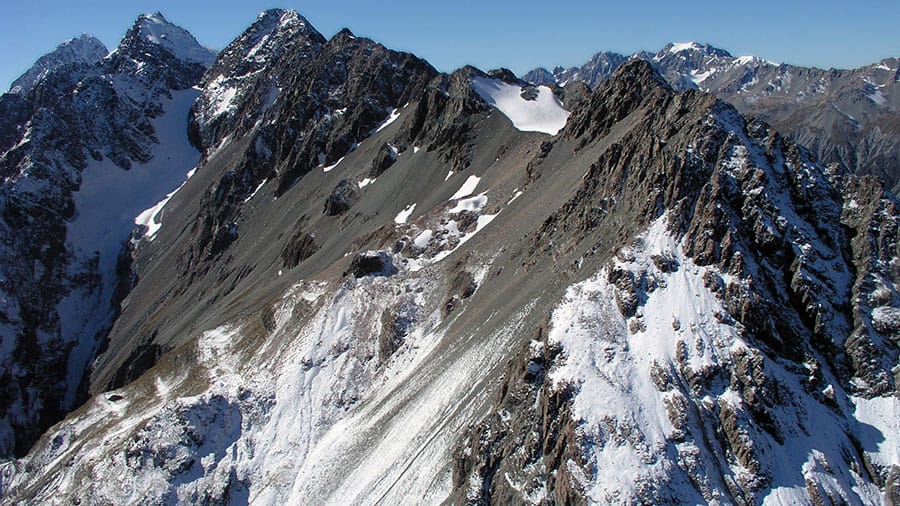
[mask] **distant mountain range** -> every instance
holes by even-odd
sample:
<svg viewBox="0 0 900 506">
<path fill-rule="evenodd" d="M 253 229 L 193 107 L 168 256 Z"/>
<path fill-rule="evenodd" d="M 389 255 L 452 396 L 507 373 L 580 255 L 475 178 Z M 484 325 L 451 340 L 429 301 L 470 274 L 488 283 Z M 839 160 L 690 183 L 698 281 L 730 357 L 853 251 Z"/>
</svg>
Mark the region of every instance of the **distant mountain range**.
<svg viewBox="0 0 900 506">
<path fill-rule="evenodd" d="M 709 45 L 690 42 L 667 45 L 655 54 L 644 51 L 628 56 L 607 52 L 599 52 L 581 67 L 545 69 L 540 67 L 528 73 L 522 78 L 531 83 L 564 85 L 575 82 L 582 82 L 593 88 L 608 79 L 619 66 L 632 59 L 647 60 L 676 90 L 697 89 L 712 93 L 736 106 L 742 113 L 759 117 L 814 151 L 824 163 L 838 162 L 853 173 L 878 175 L 896 190 L 900 176 L 900 60 L 892 57 L 862 68 L 845 70 L 808 68 L 775 63 L 751 56 L 734 57 L 726 51 Z"/>
</svg>

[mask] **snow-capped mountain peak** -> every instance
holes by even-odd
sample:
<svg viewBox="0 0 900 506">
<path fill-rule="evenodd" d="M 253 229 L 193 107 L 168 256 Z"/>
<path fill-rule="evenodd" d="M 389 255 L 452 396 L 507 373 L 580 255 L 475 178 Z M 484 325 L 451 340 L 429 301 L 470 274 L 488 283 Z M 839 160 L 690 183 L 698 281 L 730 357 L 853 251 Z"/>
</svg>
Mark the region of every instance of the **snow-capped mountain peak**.
<svg viewBox="0 0 900 506">
<path fill-rule="evenodd" d="M 274 8 L 263 11 L 260 12 L 257 17 L 257 22 L 264 22 L 271 25 L 272 21 L 277 21 L 277 27 L 286 27 L 298 25 L 308 25 L 308 21 L 295 10 L 291 9 Z"/>
<path fill-rule="evenodd" d="M 129 34 L 134 38 L 138 38 L 162 48 L 181 60 L 209 66 L 215 60 L 216 52 L 204 47 L 186 30 L 169 22 L 160 12 L 143 14 L 140 16 L 131 30 L 124 40 L 129 40 Z"/>
<path fill-rule="evenodd" d="M 62 43 L 53 51 L 39 58 L 32 67 L 13 82 L 10 89 L 10 93 L 26 94 L 42 79 L 49 73 L 65 65 L 78 64 L 92 64 L 100 61 L 108 52 L 104 44 L 94 37 L 88 34 L 84 34 L 78 37 L 70 39 Z"/>
<path fill-rule="evenodd" d="M 666 51 L 672 54 L 676 54 L 682 51 L 696 49 L 700 49 L 701 46 L 697 43 L 692 41 L 691 42 L 677 43 L 673 43 L 667 46 Z"/>
<path fill-rule="evenodd" d="M 732 56 L 729 52 L 715 47 L 709 44 L 703 44 L 692 41 L 688 42 L 676 43 L 671 43 L 665 46 L 661 52 L 657 55 L 660 60 L 665 54 L 676 55 L 686 52 L 698 52 L 708 56 L 721 57 L 726 57 L 731 58 Z"/>
<path fill-rule="evenodd" d="M 316 55 L 326 40 L 307 20 L 294 10 L 271 9 L 259 13 L 255 22 L 225 48 L 221 52 L 204 77 L 204 89 L 193 109 L 197 137 L 194 141 L 205 148 L 216 144 L 221 138 L 220 133 L 230 129 L 236 123 L 254 124 L 258 119 L 274 102 L 279 92 L 279 82 L 275 75 L 270 75 L 285 55 L 290 55 L 299 61 Z M 258 87 L 266 89 L 266 99 L 261 101 L 252 100 L 248 103 L 247 98 L 256 93 Z M 243 119 L 236 116 L 243 110 Z"/>
</svg>

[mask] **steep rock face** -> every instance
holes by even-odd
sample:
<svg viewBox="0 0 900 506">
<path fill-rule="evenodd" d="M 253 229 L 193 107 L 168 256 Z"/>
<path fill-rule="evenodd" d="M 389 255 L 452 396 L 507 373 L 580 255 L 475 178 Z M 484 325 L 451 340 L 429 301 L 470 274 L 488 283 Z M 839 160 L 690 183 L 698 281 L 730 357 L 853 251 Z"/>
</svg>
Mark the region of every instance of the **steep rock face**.
<svg viewBox="0 0 900 506">
<path fill-rule="evenodd" d="M 222 51 L 203 79 L 201 95 L 192 107 L 192 138 L 198 148 L 204 151 L 216 146 L 227 135 L 238 137 L 247 133 L 273 104 L 286 83 L 288 74 L 286 65 L 300 67 L 306 64 L 318 54 L 326 40 L 304 18 L 294 11 L 274 9 L 263 12 L 249 28 Z"/>
<path fill-rule="evenodd" d="M 900 69 L 897 58 L 888 58 L 869 66 L 847 70 L 807 68 L 770 62 L 760 58 L 745 56 L 735 58 L 726 51 L 705 44 L 684 43 L 668 45 L 657 53 L 639 52 L 627 58 L 613 53 L 600 52 L 583 66 L 567 69 L 557 68 L 552 72 L 540 68 L 526 74 L 526 81 L 548 83 L 548 73 L 559 84 L 582 81 L 594 88 L 607 79 L 615 69 L 629 59 L 647 59 L 675 89 L 698 89 L 712 93 L 735 105 L 742 113 L 759 117 L 815 152 L 819 160 L 825 163 L 838 162 L 853 173 L 876 175 L 885 179 L 889 187 L 895 187 L 900 178 L 897 146 L 900 142 L 898 119 L 900 112 L 897 73 Z"/>
<path fill-rule="evenodd" d="M 14 146 L 23 136 L 23 130 L 29 118 L 38 108 L 52 104 L 61 92 L 59 88 L 71 85 L 71 81 L 63 79 L 63 74 L 81 76 L 92 67 L 99 65 L 101 60 L 108 52 L 105 46 L 98 40 L 88 35 L 83 35 L 60 44 L 53 52 L 39 58 L 31 68 L 13 82 L 9 91 L 0 96 L 0 151 L 6 151 Z M 44 82 L 45 89 L 36 93 L 30 93 L 40 82 Z M 46 79 L 52 74 L 52 78 Z"/>
<path fill-rule="evenodd" d="M 172 111 L 191 98 L 183 93 L 198 82 L 211 55 L 185 31 L 166 22 L 160 15 L 141 15 L 114 53 L 100 59 L 107 51 L 91 37 L 68 42 L 36 64 L 0 102 L 17 104 L 14 116 L 23 122 L 12 137 L 15 143 L 0 158 L 3 181 L 0 191 L 0 274 L 3 303 L 0 307 L 3 344 L 0 359 L 4 387 L 0 405 L 4 417 L 0 454 L 24 453 L 44 429 L 84 400 L 83 375 L 113 314 L 118 254 L 134 225 L 132 217 L 161 196 L 153 183 L 176 184 L 190 167 L 168 166 L 168 175 L 149 166 L 161 142 L 187 135 L 171 131 L 185 111 Z M 182 162 L 177 147 L 169 143 L 163 148 L 171 166 Z"/>
</svg>

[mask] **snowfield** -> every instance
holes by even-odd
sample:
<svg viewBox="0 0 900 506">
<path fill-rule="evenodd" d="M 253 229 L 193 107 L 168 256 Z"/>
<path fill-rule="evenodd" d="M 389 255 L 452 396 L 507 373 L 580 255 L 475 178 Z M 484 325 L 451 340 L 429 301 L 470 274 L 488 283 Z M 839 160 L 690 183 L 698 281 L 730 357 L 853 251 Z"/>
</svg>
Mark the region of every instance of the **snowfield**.
<svg viewBox="0 0 900 506">
<path fill-rule="evenodd" d="M 509 84 L 499 80 L 479 76 L 472 79 L 472 87 L 479 96 L 507 116 L 516 128 L 522 131 L 546 133 L 550 135 L 556 135 L 565 125 L 568 119 L 569 112 L 565 110 L 559 100 L 547 86 L 536 86 L 537 96 L 533 101 L 522 98 L 523 90 L 521 86 Z"/>
<path fill-rule="evenodd" d="M 181 186 L 200 159 L 200 154 L 181 133 L 187 130 L 188 110 L 200 92 L 191 89 L 172 92 L 172 99 L 162 101 L 164 113 L 152 121 L 160 142 L 154 149 L 151 160 L 143 164 L 133 164 L 130 170 L 123 170 L 108 160 L 94 161 L 84 169 L 80 188 L 73 195 L 78 212 L 67 225 L 67 239 L 73 250 L 82 259 L 97 258 L 101 284 L 99 291 L 89 295 L 76 289 L 58 304 L 62 336 L 79 336 L 69 359 L 69 390 L 65 397 L 70 401 L 74 401 L 81 374 L 94 355 L 97 344 L 94 340 L 95 334 L 109 322 L 110 315 L 108 306 L 115 288 L 118 255 L 136 225 L 143 228 L 142 237 L 152 241 L 162 225 L 161 214 L 162 208 Z"/>
</svg>

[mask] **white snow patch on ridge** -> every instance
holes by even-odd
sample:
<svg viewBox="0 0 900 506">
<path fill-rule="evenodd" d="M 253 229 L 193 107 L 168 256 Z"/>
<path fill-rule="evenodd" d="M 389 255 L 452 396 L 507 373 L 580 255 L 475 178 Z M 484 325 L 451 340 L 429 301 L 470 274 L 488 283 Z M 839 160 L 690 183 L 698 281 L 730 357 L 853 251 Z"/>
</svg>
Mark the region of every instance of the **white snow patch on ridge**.
<svg viewBox="0 0 900 506">
<path fill-rule="evenodd" d="M 699 49 L 699 45 L 695 42 L 685 42 L 683 43 L 674 43 L 668 51 L 669 53 L 674 54 L 678 53 L 682 51 L 695 49 Z"/>
<path fill-rule="evenodd" d="M 145 228 L 142 237 L 150 241 L 154 239 L 162 224 L 158 216 L 164 207 L 171 198 L 180 188 L 174 190 L 156 204 L 142 212 L 134 219 L 134 224 Z"/>
<path fill-rule="evenodd" d="M 471 83 L 474 91 L 483 99 L 506 115 L 519 131 L 539 132 L 555 135 L 565 126 L 569 113 L 548 87 L 544 86 L 537 87 L 538 94 L 535 100 L 527 100 L 521 97 L 522 87 L 495 79 L 479 76 L 472 79 Z"/>
<path fill-rule="evenodd" d="M 402 224 L 406 223 L 409 217 L 413 212 L 416 206 L 416 202 L 404 208 L 401 212 L 400 211 L 394 219 L 394 222 L 398 224 Z"/>
<path fill-rule="evenodd" d="M 215 52 L 201 46 L 195 38 L 187 31 L 168 22 L 162 15 L 158 14 L 146 14 L 141 17 L 140 34 L 147 40 L 162 47 L 181 60 L 199 63 L 207 67 L 212 64 L 215 59 Z"/>
<path fill-rule="evenodd" d="M 455 200 L 463 198 L 468 196 L 472 194 L 477 186 L 481 179 L 480 177 L 476 176 L 469 176 L 460 188 L 454 195 L 450 197 L 450 200 Z"/>
<path fill-rule="evenodd" d="M 464 211 L 476 212 L 481 210 L 487 204 L 488 200 L 485 192 L 473 197 L 461 200 L 448 212 L 453 213 L 458 213 Z"/>
<path fill-rule="evenodd" d="M 341 157 L 341 158 L 337 160 L 334 164 L 327 166 L 325 166 L 322 168 L 325 173 L 329 172 L 339 165 L 343 160 L 346 157 Z"/>
</svg>

